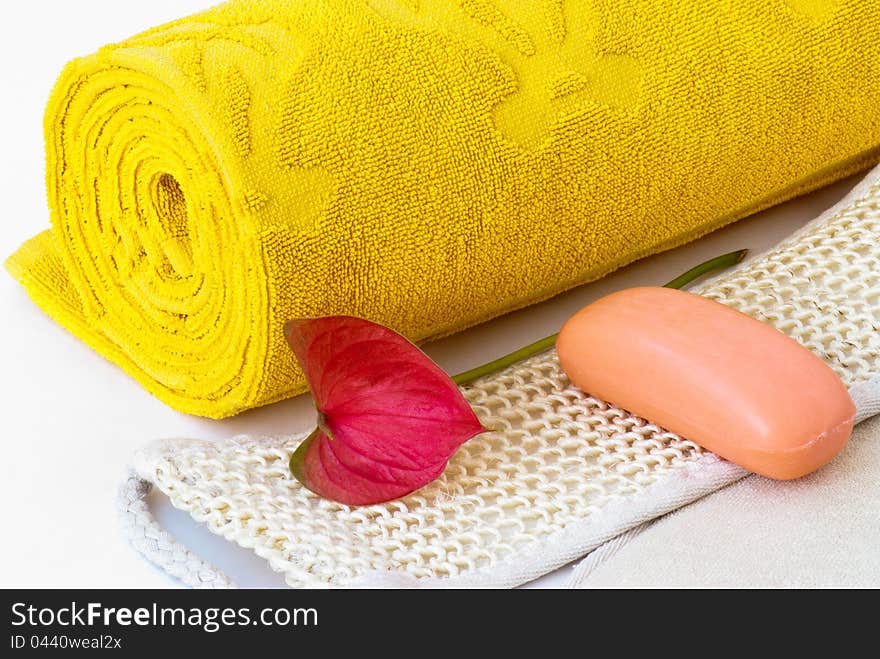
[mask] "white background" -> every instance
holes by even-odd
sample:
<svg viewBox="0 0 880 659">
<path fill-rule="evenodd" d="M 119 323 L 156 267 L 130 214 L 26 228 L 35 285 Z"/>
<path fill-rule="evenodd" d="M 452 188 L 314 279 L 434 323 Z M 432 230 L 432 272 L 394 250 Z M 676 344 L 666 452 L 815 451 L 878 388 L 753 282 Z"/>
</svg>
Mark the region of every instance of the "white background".
<svg viewBox="0 0 880 659">
<path fill-rule="evenodd" d="M 177 414 L 147 394 L 132 380 L 45 317 L 4 270 L 0 274 L 0 356 L 2 407 L 0 422 L 0 498 L 1 506 L 0 587 L 169 587 L 175 583 L 141 560 L 120 537 L 113 502 L 128 459 L 134 449 L 159 436 L 222 438 L 241 433 L 287 433 L 307 430 L 315 422 L 310 402 L 305 396 L 223 421 L 210 421 Z M 43 173 L 42 113 L 51 85 L 66 61 L 147 28 L 211 5 L 200 0 L 153 0 L 146 2 L 107 0 L 14 2 L 0 22 L 0 60 L 3 101 L 0 105 L 0 179 L 3 218 L 0 228 L 0 258 L 5 259 L 20 243 L 48 225 Z M 765 249 L 840 199 L 856 181 L 851 179 L 751 218 L 686 247 L 636 264 L 606 279 L 426 347 L 429 353 L 448 370 L 458 372 L 557 331 L 568 315 L 601 294 L 633 285 L 664 283 L 700 261 L 737 248 Z M 283 581 L 255 556 L 208 533 L 156 495 L 152 505 L 163 522 L 184 542 L 246 586 L 281 586 Z M 542 585 L 556 585 L 562 581 L 560 573 L 542 580 Z"/>
</svg>

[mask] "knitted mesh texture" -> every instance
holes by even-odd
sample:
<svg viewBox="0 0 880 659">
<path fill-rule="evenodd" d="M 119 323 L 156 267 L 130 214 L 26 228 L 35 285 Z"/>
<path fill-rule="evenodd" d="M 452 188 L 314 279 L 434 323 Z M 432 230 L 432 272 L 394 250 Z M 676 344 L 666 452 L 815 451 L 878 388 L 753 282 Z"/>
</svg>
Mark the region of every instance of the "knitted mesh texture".
<svg viewBox="0 0 880 659">
<path fill-rule="evenodd" d="M 590 524 L 623 531 L 646 518 L 627 517 L 627 509 L 667 511 L 650 505 L 658 487 L 677 481 L 676 506 L 706 493 L 699 473 L 716 467 L 720 460 L 691 442 L 574 389 L 560 368 L 553 350 L 467 386 L 463 392 L 485 425 L 498 430 L 476 437 L 461 447 L 440 479 L 402 500 L 356 509 L 324 500 L 301 487 L 288 473 L 288 458 L 302 437 L 240 438 L 218 442 L 175 440 L 158 443 L 140 455 L 138 473 L 156 485 L 173 503 L 214 532 L 258 553 L 294 587 L 347 586 L 381 575 L 401 575 L 415 583 L 513 585 L 571 560 L 578 553 L 564 541 L 575 529 L 586 533 L 577 549 L 583 553 L 608 538 L 598 531 L 590 537 Z M 880 374 L 880 170 L 876 170 L 849 198 L 770 251 L 703 285 L 697 292 L 777 327 L 825 360 L 851 388 Z M 743 475 L 734 467 L 710 489 Z M 538 566 L 518 572 L 516 566 L 526 563 Z M 620 517 L 609 527 L 609 517 Z"/>
</svg>

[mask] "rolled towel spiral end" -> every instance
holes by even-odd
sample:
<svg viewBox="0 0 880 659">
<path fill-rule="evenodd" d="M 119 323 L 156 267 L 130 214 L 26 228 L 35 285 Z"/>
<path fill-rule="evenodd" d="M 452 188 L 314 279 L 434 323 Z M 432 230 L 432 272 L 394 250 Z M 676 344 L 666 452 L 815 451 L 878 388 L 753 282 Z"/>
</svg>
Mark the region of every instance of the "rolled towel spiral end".
<svg viewBox="0 0 880 659">
<path fill-rule="evenodd" d="M 141 382 L 151 393 L 178 410 L 220 419 L 266 401 L 267 355 L 273 354 L 266 344 L 273 340 L 265 273 L 255 270 L 263 264 L 259 219 L 251 214 L 239 185 L 235 159 L 223 156 L 235 147 L 217 141 L 220 130 L 210 124 L 212 115 L 203 108 L 187 106 L 186 81 L 176 82 L 173 69 L 149 70 L 163 63 L 143 57 L 132 63 L 105 51 L 74 61 L 62 72 L 46 111 L 47 183 L 52 229 L 30 240 L 5 265 L 49 314 Z M 287 387 L 269 384 L 277 399 L 301 388 L 291 359 Z M 284 341 L 279 323 L 276 342 Z"/>
</svg>

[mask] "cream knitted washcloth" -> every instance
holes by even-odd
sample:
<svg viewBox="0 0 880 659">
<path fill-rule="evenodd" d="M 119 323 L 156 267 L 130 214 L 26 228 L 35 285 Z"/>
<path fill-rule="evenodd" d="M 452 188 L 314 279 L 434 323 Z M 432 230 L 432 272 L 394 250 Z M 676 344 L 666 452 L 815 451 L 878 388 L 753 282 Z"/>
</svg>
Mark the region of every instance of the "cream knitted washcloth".
<svg viewBox="0 0 880 659">
<path fill-rule="evenodd" d="M 226 441 L 168 440 L 157 442 L 141 451 L 118 499 L 125 530 L 139 552 L 191 586 L 231 586 L 227 578 L 174 541 L 151 517 L 144 498 L 153 485 L 213 532 L 257 552 L 293 586 L 517 586 L 598 549 L 579 567 L 578 580 L 641 524 L 743 477 L 747 472 L 692 443 L 575 389 L 558 366 L 555 352 L 550 351 L 468 386 L 464 392 L 485 425 L 501 430 L 476 437 L 459 450 L 440 479 L 412 495 L 389 504 L 352 508 L 324 500 L 301 487 L 288 473 L 288 457 L 303 437 L 239 437 Z M 880 411 L 880 337 L 880 168 L 874 170 L 848 197 L 773 250 L 705 284 L 698 292 L 777 327 L 823 358 L 850 388 L 861 420 Z"/>
</svg>

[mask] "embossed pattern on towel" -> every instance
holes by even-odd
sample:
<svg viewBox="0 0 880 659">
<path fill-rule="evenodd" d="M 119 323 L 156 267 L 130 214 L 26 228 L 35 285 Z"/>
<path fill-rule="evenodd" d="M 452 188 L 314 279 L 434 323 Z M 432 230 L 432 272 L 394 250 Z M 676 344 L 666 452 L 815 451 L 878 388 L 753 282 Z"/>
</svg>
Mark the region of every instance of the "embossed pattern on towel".
<svg viewBox="0 0 880 659">
<path fill-rule="evenodd" d="M 206 12 L 165 25 L 70 62 L 55 87 L 45 117 L 51 228 L 25 244 L 7 265 L 43 309 L 169 404 L 185 412 L 220 418 L 302 392 L 305 384 L 280 331 L 288 319 L 342 313 L 366 317 L 421 340 L 454 332 L 606 274 L 642 256 L 672 247 L 776 202 L 868 166 L 880 153 L 880 23 L 880 4 L 861 0 L 705 0 L 234 0 Z"/>
</svg>

